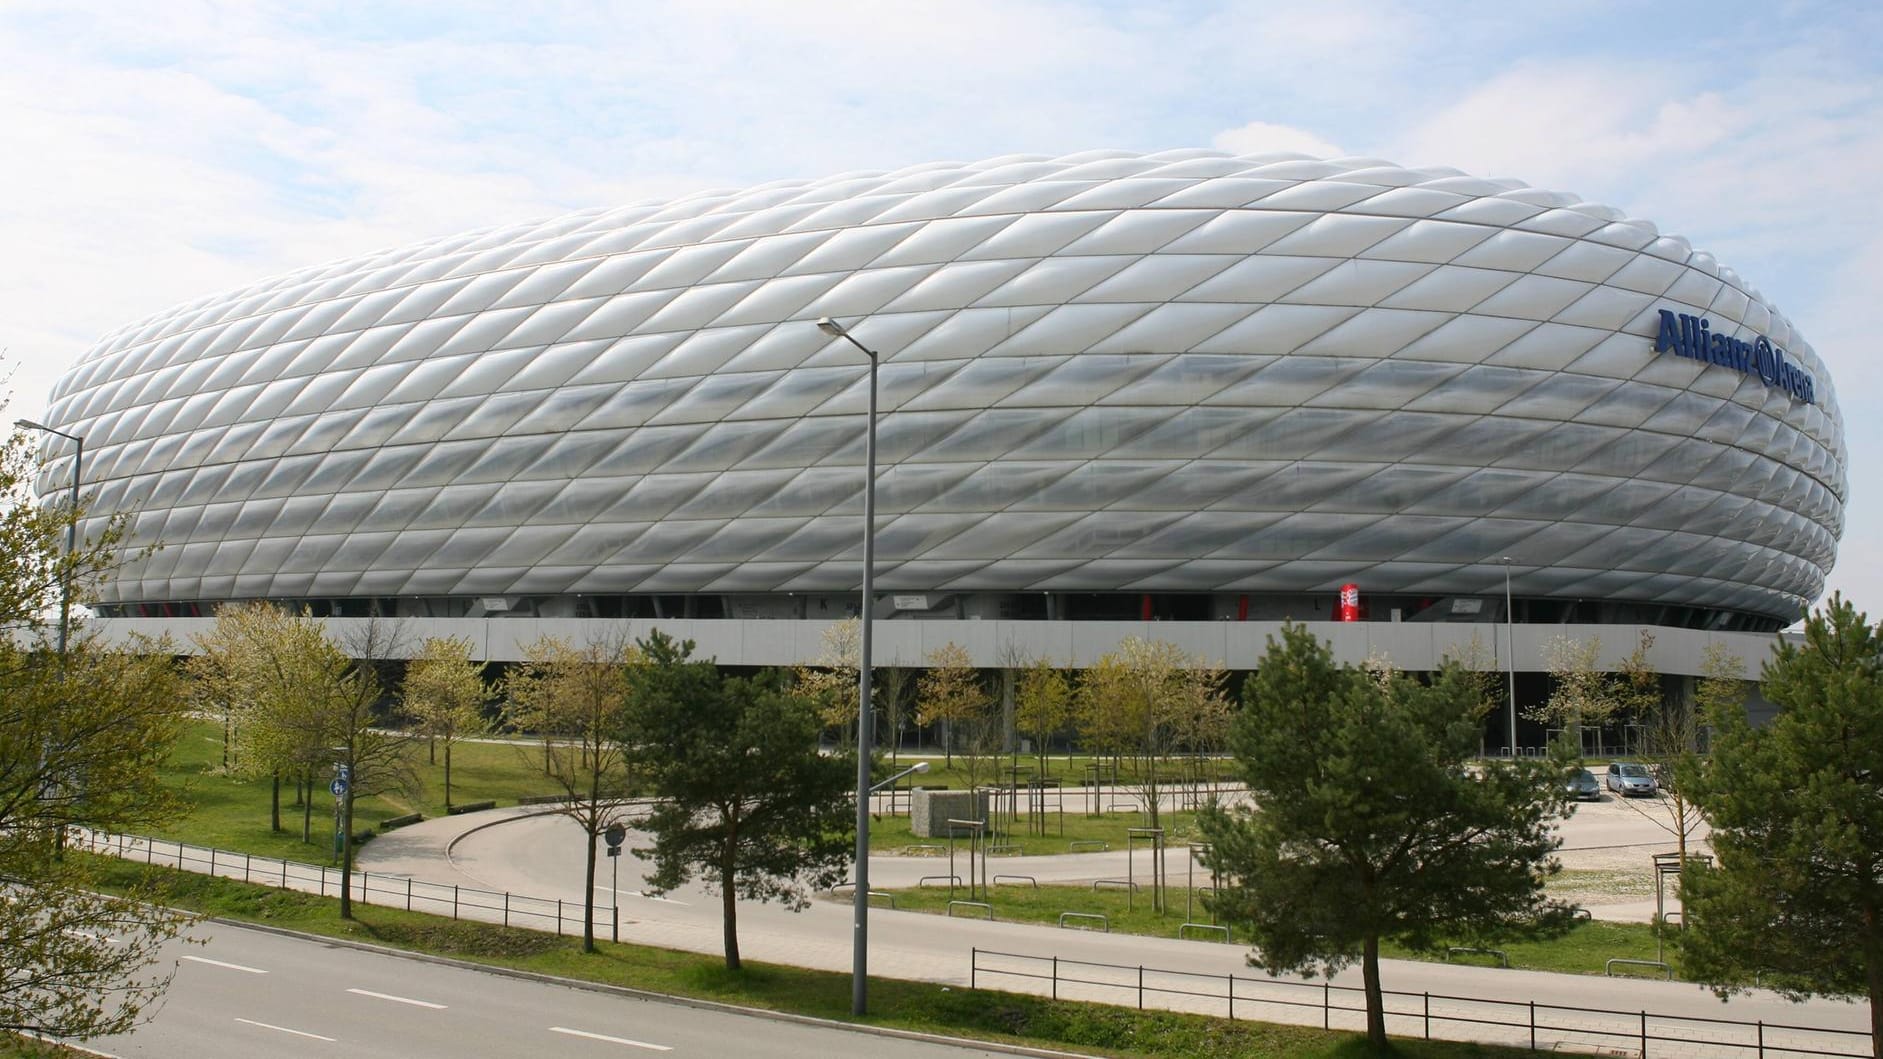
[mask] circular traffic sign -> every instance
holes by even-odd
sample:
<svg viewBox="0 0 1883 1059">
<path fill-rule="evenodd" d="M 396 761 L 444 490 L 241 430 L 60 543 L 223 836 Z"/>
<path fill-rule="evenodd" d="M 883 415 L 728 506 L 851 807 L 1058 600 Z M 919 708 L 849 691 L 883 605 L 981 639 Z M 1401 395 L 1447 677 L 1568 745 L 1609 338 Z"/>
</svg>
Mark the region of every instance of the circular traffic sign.
<svg viewBox="0 0 1883 1059">
<path fill-rule="evenodd" d="M 333 796 L 338 797 L 345 795 L 349 786 L 346 780 L 342 778 L 336 778 L 330 784 L 330 792 Z"/>
</svg>

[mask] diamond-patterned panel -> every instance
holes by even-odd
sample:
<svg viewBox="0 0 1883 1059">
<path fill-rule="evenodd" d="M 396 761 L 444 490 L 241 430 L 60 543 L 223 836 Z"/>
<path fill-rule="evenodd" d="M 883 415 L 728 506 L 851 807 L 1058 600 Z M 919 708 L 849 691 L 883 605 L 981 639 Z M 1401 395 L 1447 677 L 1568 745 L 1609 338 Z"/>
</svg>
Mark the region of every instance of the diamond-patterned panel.
<svg viewBox="0 0 1883 1059">
<path fill-rule="evenodd" d="M 1519 591 L 1733 608 L 1787 619 L 1818 592 L 1835 557 L 1847 485 L 1842 423 L 1826 368 L 1783 316 L 1709 255 L 1614 210 L 1512 183 L 1380 162 L 1187 151 L 1021 156 L 764 185 L 468 233 L 300 271 L 174 309 L 105 337 L 58 384 L 48 421 L 85 437 L 92 521 L 130 512 L 130 563 L 106 592 L 109 602 L 296 595 L 853 590 L 857 580 L 865 367 L 853 347 L 814 328 L 828 314 L 882 353 L 881 583 L 886 590 L 1321 591 L 1350 578 L 1377 592 L 1472 593 L 1502 586 L 1504 554 L 1520 560 Z M 1660 308 L 1709 316 L 1714 333 L 1770 339 L 1818 380 L 1815 407 L 1731 370 L 1651 352 Z M 67 482 L 66 449 L 50 443 L 43 493 Z"/>
</svg>

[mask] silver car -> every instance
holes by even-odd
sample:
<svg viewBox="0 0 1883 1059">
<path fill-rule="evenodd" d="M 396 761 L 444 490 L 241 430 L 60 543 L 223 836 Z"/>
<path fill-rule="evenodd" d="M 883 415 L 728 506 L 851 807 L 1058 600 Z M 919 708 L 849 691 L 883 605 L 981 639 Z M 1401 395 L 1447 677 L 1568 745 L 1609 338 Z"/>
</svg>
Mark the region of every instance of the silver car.
<svg viewBox="0 0 1883 1059">
<path fill-rule="evenodd" d="M 1579 800 L 1600 800 L 1602 787 L 1595 776 L 1589 769 L 1584 768 L 1576 771 L 1566 783 L 1566 793 Z"/>
<path fill-rule="evenodd" d="M 1609 790 L 1627 796 L 1653 797 L 1657 791 L 1657 784 L 1651 772 L 1643 765 L 1632 763 L 1612 763 L 1607 767 L 1606 784 Z"/>
</svg>

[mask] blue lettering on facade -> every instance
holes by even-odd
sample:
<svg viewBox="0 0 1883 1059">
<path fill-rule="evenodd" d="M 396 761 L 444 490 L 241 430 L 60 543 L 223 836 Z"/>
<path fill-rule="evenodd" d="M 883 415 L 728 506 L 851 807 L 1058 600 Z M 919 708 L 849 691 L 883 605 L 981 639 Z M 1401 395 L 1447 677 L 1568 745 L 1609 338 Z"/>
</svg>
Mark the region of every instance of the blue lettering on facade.
<svg viewBox="0 0 1883 1059">
<path fill-rule="evenodd" d="M 1677 356 L 1732 368 L 1742 373 L 1756 375 L 1768 386 L 1785 389 L 1795 398 L 1806 403 L 1815 403 L 1815 381 L 1811 375 L 1789 361 L 1783 350 L 1773 345 L 1767 336 L 1759 335 L 1751 343 L 1711 329 L 1711 320 L 1662 308 L 1659 312 L 1659 324 L 1653 347 L 1656 353 L 1672 352 Z"/>
</svg>

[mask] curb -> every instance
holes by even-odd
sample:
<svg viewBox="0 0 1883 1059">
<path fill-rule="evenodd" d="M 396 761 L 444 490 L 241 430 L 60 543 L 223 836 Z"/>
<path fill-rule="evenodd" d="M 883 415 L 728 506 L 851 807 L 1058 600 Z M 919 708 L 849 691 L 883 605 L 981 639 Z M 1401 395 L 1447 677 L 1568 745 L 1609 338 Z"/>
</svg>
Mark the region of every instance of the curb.
<svg viewBox="0 0 1883 1059">
<path fill-rule="evenodd" d="M 758 1008 L 533 972 L 369 943 L 219 917 L 207 917 L 207 921 L 216 924 L 360 951 L 520 980 L 714 1012 L 868 1035 L 1045 1059 L 1091 1059 L 1091 1053 L 1069 1052 L 974 1038 L 961 1038 L 931 1033 L 829 1019 L 764 1008 Z"/>
<path fill-rule="evenodd" d="M 454 836 L 445 844 L 444 858 L 447 865 L 456 868 L 451 856 L 459 843 L 470 835 L 509 823 L 547 816 L 568 815 L 561 809 L 532 806 L 516 806 L 520 810 L 528 808 L 529 812 L 515 812 L 500 817 L 479 822 Z M 630 799 L 620 804 L 635 806 L 652 804 L 652 799 Z"/>
</svg>

